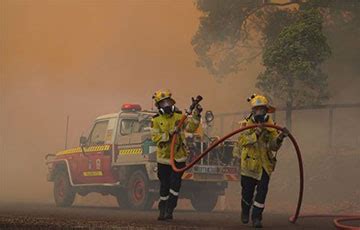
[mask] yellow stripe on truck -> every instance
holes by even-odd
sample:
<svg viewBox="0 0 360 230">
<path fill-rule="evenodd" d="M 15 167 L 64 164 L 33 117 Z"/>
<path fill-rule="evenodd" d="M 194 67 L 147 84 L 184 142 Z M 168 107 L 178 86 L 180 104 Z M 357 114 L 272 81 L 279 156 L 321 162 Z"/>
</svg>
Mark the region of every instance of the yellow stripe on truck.
<svg viewBox="0 0 360 230">
<path fill-rule="evenodd" d="M 142 154 L 143 152 L 142 148 L 133 148 L 129 149 L 120 149 L 119 152 L 120 155 L 129 155 Z"/>
<path fill-rule="evenodd" d="M 101 171 L 86 171 L 82 173 L 84 174 L 82 175 L 91 177 L 94 176 L 103 176 L 103 172 Z"/>
<path fill-rule="evenodd" d="M 84 150 L 86 153 L 93 152 L 107 151 L 110 150 L 110 145 L 99 145 L 101 146 L 96 146 L 84 147 Z M 82 152 L 81 147 L 77 147 L 77 148 L 68 149 L 57 153 L 56 155 L 64 155 L 78 153 Z"/>
</svg>

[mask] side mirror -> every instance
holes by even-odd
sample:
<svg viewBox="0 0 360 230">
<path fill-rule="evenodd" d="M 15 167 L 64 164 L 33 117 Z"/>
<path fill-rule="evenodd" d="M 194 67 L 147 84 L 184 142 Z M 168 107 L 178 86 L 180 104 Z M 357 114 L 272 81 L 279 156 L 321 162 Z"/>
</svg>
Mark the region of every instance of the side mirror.
<svg viewBox="0 0 360 230">
<path fill-rule="evenodd" d="M 205 115 L 205 119 L 207 123 L 209 123 L 213 121 L 214 120 L 214 116 L 212 111 L 206 111 Z"/>
<path fill-rule="evenodd" d="M 83 136 L 81 136 L 80 139 L 80 146 L 86 146 L 87 142 L 87 137 Z"/>
</svg>

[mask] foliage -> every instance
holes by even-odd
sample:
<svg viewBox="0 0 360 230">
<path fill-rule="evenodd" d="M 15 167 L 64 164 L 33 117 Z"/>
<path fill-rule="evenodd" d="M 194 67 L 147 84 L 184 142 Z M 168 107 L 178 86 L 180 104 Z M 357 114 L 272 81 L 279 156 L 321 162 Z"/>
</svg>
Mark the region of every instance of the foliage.
<svg viewBox="0 0 360 230">
<path fill-rule="evenodd" d="M 270 42 L 276 39 L 282 29 L 292 23 L 299 11 L 305 11 L 309 9 L 318 9 L 323 19 L 324 25 L 324 32 L 328 38 L 332 49 L 342 57 L 347 58 L 351 62 L 344 63 L 355 70 L 360 72 L 356 63 L 360 59 L 358 50 L 360 43 L 356 41 L 360 34 L 360 1 L 356 0 L 290 0 L 284 3 L 273 3 L 276 1 L 250 0 L 195 0 L 196 6 L 202 13 L 198 30 L 192 39 L 192 43 L 194 50 L 198 57 L 197 66 L 205 68 L 217 79 L 221 79 L 230 74 L 235 74 L 239 71 L 244 69 L 248 63 L 260 56 L 265 46 Z M 345 40 L 349 40 L 349 43 L 341 43 Z M 350 46 L 351 44 L 357 47 Z"/>
<path fill-rule="evenodd" d="M 279 100 L 286 102 L 286 106 L 313 104 L 318 104 L 328 98 L 327 87 L 327 75 L 322 72 L 321 65 L 330 55 L 331 51 L 326 38 L 322 32 L 322 18 L 318 10 L 314 9 L 310 9 L 299 13 L 294 22 L 284 28 L 279 34 L 276 40 L 269 42 L 265 47 L 263 57 L 263 63 L 266 68 L 258 77 L 258 82 L 256 86 L 264 92 Z"/>
</svg>

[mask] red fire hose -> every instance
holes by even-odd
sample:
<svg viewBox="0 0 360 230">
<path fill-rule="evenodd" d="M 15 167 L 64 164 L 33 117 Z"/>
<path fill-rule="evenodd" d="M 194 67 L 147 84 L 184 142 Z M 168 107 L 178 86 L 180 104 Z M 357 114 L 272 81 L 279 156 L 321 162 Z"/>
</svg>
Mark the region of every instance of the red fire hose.
<svg viewBox="0 0 360 230">
<path fill-rule="evenodd" d="M 334 222 L 335 226 L 339 229 L 355 230 L 355 229 L 359 230 L 359 227 L 354 227 L 341 224 L 340 222 L 356 220 L 360 220 L 360 216 L 356 215 L 345 216 L 335 215 L 305 215 L 299 216 L 302 202 L 304 185 L 304 175 L 302 159 L 301 152 L 297 143 L 293 135 L 290 132 L 289 137 L 295 148 L 297 156 L 299 168 L 300 183 L 299 190 L 298 201 L 296 209 L 295 214 L 289 218 L 290 223 L 295 223 L 299 217 L 335 217 Z M 178 134 L 175 132 L 172 139 L 171 144 L 170 162 L 173 170 L 176 172 L 183 172 L 189 169 L 195 165 L 199 161 L 208 153 L 216 147 L 227 139 L 243 131 L 261 126 L 264 127 L 273 128 L 278 130 L 283 131 L 282 127 L 276 125 L 266 124 L 260 124 L 262 125 L 255 124 L 238 129 L 226 135 L 213 143 L 202 153 L 193 161 L 182 168 L 177 168 L 174 161 L 174 152 L 177 136 Z M 183 115 L 177 127 L 179 131 L 183 125 L 184 121 L 187 119 L 187 115 Z"/>
</svg>

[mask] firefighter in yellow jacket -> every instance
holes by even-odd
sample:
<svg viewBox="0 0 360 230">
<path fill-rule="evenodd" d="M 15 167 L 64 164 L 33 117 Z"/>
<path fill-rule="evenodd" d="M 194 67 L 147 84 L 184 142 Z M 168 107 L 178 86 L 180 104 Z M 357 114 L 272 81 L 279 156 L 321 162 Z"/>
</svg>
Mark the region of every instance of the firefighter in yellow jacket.
<svg viewBox="0 0 360 230">
<path fill-rule="evenodd" d="M 240 134 L 237 145 L 234 146 L 233 155 L 240 158 L 241 185 L 242 189 L 242 199 L 241 204 L 242 210 L 241 217 L 243 223 L 249 223 L 251 205 L 252 209 L 251 217 L 254 227 L 258 228 L 262 228 L 262 213 L 265 207 L 265 201 L 268 189 L 269 182 L 271 174 L 274 170 L 276 162 L 275 152 L 279 150 L 284 138 L 288 135 L 288 131 L 285 127 L 284 132 L 278 133 L 275 129 L 263 127 L 258 127 L 244 131 Z M 251 115 L 241 122 L 241 126 L 243 127 L 255 124 L 274 124 L 274 123 L 268 114 L 274 112 L 275 108 L 269 105 L 267 98 L 263 96 L 254 94 L 247 101 L 250 102 L 252 110 Z M 254 194 L 256 188 L 256 195 L 253 200 Z"/>
<path fill-rule="evenodd" d="M 185 148 L 185 140 L 184 131 L 192 133 L 196 131 L 200 123 L 200 116 L 202 109 L 200 105 L 196 106 L 192 116 L 186 119 L 183 127 L 179 130 L 176 128 L 179 123 L 182 116 L 181 112 L 175 107 L 175 101 L 172 97 L 170 90 L 160 90 L 154 93 L 153 99 L 158 110 L 158 114 L 153 117 L 152 122 L 152 130 L 151 128 L 152 141 L 156 143 L 157 147 L 158 177 L 160 181 L 160 199 L 158 207 L 160 212 L 158 220 L 162 220 L 173 219 L 173 212 L 177 204 L 182 179 L 182 173 L 177 173 L 173 171 L 170 162 L 170 148 L 172 137 L 175 132 L 178 132 L 175 150 L 175 163 L 178 168 L 184 167 L 186 162 L 188 153 Z"/>
</svg>

